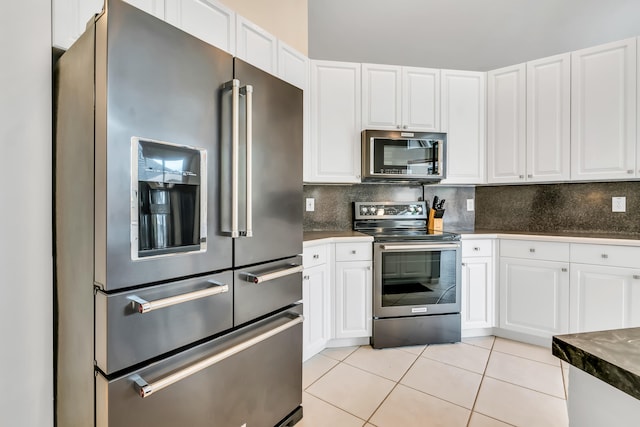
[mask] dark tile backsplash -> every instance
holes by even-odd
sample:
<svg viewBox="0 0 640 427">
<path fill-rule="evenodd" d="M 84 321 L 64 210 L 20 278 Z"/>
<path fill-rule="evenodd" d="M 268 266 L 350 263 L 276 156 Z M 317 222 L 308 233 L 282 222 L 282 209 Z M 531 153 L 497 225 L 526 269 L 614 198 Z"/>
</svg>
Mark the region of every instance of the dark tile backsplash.
<svg viewBox="0 0 640 427">
<path fill-rule="evenodd" d="M 475 228 L 479 229 L 503 231 L 616 233 L 640 233 L 640 182 L 608 182 L 606 183 L 578 183 L 499 186 L 480 186 L 475 188 L 476 204 Z M 611 212 L 612 197 L 626 196 L 626 213 Z"/>
<path fill-rule="evenodd" d="M 340 230 L 352 230 L 353 214 L 353 202 L 360 201 L 416 201 L 424 198 L 430 202 L 435 194 L 441 199 L 446 199 L 444 221 L 445 229 L 453 229 L 462 231 L 473 230 L 474 224 L 474 212 L 466 212 L 466 199 L 474 199 L 474 187 L 423 186 L 415 185 L 369 184 L 356 184 L 352 185 L 304 185 L 304 198 L 315 198 L 315 212 L 304 212 L 304 231 Z"/>
</svg>

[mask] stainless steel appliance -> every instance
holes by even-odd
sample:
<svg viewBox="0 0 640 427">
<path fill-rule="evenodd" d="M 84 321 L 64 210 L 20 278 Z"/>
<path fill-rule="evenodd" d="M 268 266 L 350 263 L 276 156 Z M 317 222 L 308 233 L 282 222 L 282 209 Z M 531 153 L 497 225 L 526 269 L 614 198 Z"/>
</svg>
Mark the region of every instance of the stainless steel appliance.
<svg viewBox="0 0 640 427">
<path fill-rule="evenodd" d="M 56 316 L 55 321 L 56 422 L 58 426 L 136 426 L 142 422 L 157 426 L 292 426 L 301 418 L 302 319 L 301 315 L 302 189 L 302 91 L 241 61 L 120 0 L 107 0 L 103 11 L 88 26 L 86 31 L 55 65 Z"/>
<path fill-rule="evenodd" d="M 451 342 L 459 342 L 461 337 L 460 297 L 461 253 L 460 236 L 454 233 L 427 230 L 427 207 L 425 201 L 413 202 L 354 202 L 354 230 L 374 236 L 373 249 L 374 270 L 373 285 L 373 332 L 371 344 L 374 348 L 379 348 Z"/>
<path fill-rule="evenodd" d="M 401 131 L 364 130 L 362 134 L 362 176 L 364 181 L 417 181 L 422 182 L 439 181 L 446 177 L 445 173 L 446 133 L 432 133 Z"/>
</svg>

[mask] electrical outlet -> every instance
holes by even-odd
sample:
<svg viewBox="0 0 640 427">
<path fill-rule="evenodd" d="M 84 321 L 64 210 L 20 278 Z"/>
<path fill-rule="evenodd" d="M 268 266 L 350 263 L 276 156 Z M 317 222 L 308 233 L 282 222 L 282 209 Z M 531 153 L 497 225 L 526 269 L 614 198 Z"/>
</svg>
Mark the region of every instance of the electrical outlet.
<svg viewBox="0 0 640 427">
<path fill-rule="evenodd" d="M 475 204 L 474 199 L 466 199 L 467 207 L 467 211 L 474 211 L 475 209 Z"/>
<path fill-rule="evenodd" d="M 313 212 L 315 209 L 315 199 L 313 198 L 306 198 L 306 211 L 309 212 Z"/>
<path fill-rule="evenodd" d="M 612 212 L 626 212 L 626 197 L 612 197 Z"/>
</svg>

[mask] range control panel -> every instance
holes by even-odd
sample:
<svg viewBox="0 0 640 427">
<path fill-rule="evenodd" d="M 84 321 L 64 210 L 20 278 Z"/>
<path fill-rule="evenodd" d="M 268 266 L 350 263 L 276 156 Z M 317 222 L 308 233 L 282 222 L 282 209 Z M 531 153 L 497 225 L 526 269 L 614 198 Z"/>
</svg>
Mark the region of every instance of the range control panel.
<svg viewBox="0 0 640 427">
<path fill-rule="evenodd" d="M 354 211 L 355 219 L 427 219 L 427 213 L 426 204 L 423 200 L 416 202 L 354 202 Z"/>
</svg>

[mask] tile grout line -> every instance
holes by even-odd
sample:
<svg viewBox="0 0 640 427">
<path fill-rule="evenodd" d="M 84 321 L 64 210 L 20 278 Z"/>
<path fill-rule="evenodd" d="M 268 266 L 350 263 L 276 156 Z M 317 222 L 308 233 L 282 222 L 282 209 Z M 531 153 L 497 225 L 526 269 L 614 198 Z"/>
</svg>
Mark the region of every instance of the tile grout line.
<svg viewBox="0 0 640 427">
<path fill-rule="evenodd" d="M 472 407 L 469 416 L 467 423 L 467 427 L 469 427 L 475 408 L 482 385 L 484 381 L 486 372 L 493 349 L 495 345 L 496 337 L 495 339 L 495 335 L 490 349 L 489 350 L 489 354 L 487 358 L 480 383 L 478 387 Z"/>
</svg>

